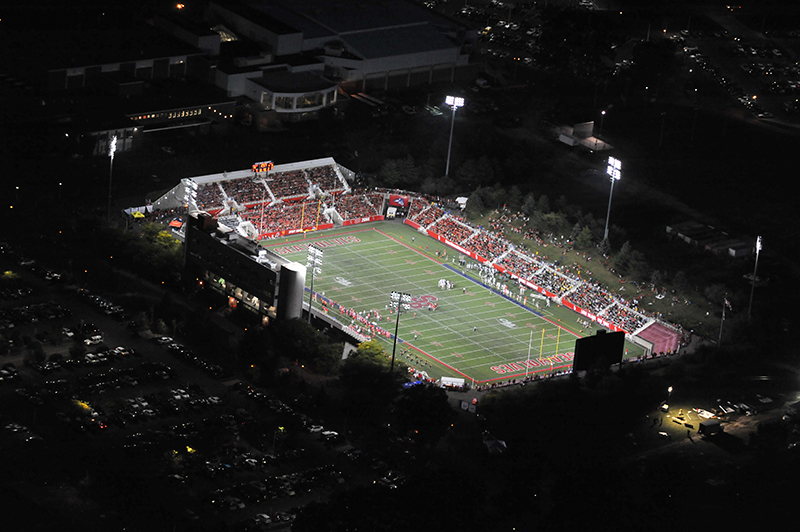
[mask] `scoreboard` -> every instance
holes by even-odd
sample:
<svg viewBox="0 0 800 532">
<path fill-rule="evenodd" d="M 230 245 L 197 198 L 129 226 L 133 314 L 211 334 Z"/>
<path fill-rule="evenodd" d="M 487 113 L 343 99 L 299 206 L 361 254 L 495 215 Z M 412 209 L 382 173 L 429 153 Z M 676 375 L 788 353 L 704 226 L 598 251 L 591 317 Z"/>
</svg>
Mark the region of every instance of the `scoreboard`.
<svg viewBox="0 0 800 532">
<path fill-rule="evenodd" d="M 252 170 L 254 174 L 264 173 L 268 173 L 270 171 L 274 168 L 274 164 L 271 160 L 267 162 L 260 162 L 252 164 Z"/>
</svg>

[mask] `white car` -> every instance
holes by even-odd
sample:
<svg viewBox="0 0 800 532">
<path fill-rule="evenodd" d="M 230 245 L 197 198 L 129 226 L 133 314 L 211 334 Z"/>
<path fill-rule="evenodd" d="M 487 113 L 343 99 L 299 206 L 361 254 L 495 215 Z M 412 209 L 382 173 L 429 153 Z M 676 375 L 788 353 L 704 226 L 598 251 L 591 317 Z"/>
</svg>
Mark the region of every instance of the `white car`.
<svg viewBox="0 0 800 532">
<path fill-rule="evenodd" d="M 98 335 L 94 335 L 84 340 L 84 344 L 88 346 L 89 345 L 96 345 L 102 343 L 103 339 L 102 336 Z"/>
<path fill-rule="evenodd" d="M 223 402 L 219 397 L 215 396 L 211 396 L 207 399 L 209 404 L 215 405 L 219 405 Z"/>
<path fill-rule="evenodd" d="M 307 430 L 311 433 L 319 433 L 323 431 L 324 427 L 320 425 L 311 425 Z"/>
<path fill-rule="evenodd" d="M 156 343 L 160 345 L 165 345 L 170 344 L 174 342 L 173 338 L 166 336 L 160 336 L 162 337 L 157 337 L 155 340 Z"/>
<path fill-rule="evenodd" d="M 181 389 L 176 389 L 171 391 L 172 395 L 173 395 L 173 399 L 178 400 L 180 400 L 189 399 L 189 395 L 185 390 Z"/>
<path fill-rule="evenodd" d="M 271 518 L 268 514 L 260 513 L 255 515 L 255 518 L 259 523 L 264 524 L 269 524 L 273 523 Z"/>
</svg>

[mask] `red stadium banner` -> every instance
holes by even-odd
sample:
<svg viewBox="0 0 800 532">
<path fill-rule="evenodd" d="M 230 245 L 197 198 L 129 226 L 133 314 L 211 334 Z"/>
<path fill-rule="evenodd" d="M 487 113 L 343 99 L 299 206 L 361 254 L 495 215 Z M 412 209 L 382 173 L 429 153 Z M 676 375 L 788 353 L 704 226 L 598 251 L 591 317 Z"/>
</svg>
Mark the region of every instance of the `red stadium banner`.
<svg viewBox="0 0 800 532">
<path fill-rule="evenodd" d="M 404 219 L 404 223 L 410 226 L 415 229 L 419 229 L 420 227 L 420 225 L 408 219 Z"/>
<path fill-rule="evenodd" d="M 409 197 L 395 194 L 389 194 L 389 206 L 400 207 L 409 207 Z"/>
<path fill-rule="evenodd" d="M 384 215 L 375 215 L 373 216 L 351 219 L 352 220 L 347 220 L 343 222 L 343 226 L 355 225 L 358 224 L 379 221 L 384 221 Z"/>
</svg>

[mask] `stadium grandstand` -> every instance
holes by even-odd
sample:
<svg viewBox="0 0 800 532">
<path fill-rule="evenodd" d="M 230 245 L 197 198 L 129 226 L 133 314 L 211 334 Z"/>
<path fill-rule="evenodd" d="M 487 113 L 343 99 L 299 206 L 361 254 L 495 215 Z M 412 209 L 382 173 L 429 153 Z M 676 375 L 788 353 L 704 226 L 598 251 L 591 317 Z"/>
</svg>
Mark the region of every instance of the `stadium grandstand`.
<svg viewBox="0 0 800 532">
<path fill-rule="evenodd" d="M 147 219 L 161 219 L 204 211 L 235 233 L 249 239 L 258 240 L 367 222 L 382 221 L 392 198 L 407 197 L 407 205 L 399 212 L 405 224 L 444 243 L 480 263 L 507 274 L 525 288 L 533 290 L 589 319 L 615 331 L 623 331 L 633 340 L 652 349 L 653 354 L 676 352 L 687 337 L 680 327 L 663 321 L 659 316 L 638 307 L 638 301 L 628 301 L 589 279 L 584 279 L 575 265 L 558 265 L 525 252 L 523 246 L 515 247 L 498 231 L 472 225 L 464 218 L 456 204 L 409 191 L 383 189 L 355 190 L 349 184 L 354 173 L 329 158 L 277 165 L 263 175 L 249 170 L 187 178 L 151 205 L 127 210 L 143 212 Z M 539 233 L 528 231 L 525 237 L 541 241 Z"/>
</svg>

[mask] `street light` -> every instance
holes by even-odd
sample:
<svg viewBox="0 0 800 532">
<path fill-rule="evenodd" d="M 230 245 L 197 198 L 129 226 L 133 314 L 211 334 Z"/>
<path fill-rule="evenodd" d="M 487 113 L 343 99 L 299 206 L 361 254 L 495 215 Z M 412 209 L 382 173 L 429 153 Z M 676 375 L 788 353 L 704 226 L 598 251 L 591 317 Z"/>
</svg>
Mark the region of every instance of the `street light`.
<svg viewBox="0 0 800 532">
<path fill-rule="evenodd" d="M 610 177 L 611 185 L 610 193 L 604 233 L 604 240 L 608 240 L 609 228 L 609 223 L 611 204 L 613 194 L 613 190 L 615 181 L 619 180 L 621 176 L 621 161 L 613 157 L 609 157 L 608 162 L 607 173 Z"/>
<path fill-rule="evenodd" d="M 751 292 L 749 304 L 748 309 L 748 319 L 750 319 L 753 299 L 754 291 L 756 280 L 758 262 L 760 251 L 762 247 L 761 240 L 761 236 L 758 236 L 756 243 L 756 255 L 755 264 L 752 281 Z"/>
<path fill-rule="evenodd" d="M 110 224 L 111 212 L 112 190 L 112 184 L 113 166 L 114 158 L 117 146 L 117 137 L 116 135 L 112 137 L 109 147 L 108 156 L 110 157 L 109 178 L 108 202 L 108 206 L 107 219 Z"/>
<path fill-rule="evenodd" d="M 453 134 L 454 124 L 456 111 L 458 107 L 464 106 L 464 98 L 451 96 L 446 96 L 446 104 L 452 107 L 453 113 L 452 117 L 449 141 L 446 168 L 445 177 L 449 176 L 450 157 L 451 153 Z"/>
<path fill-rule="evenodd" d="M 308 247 L 307 258 L 307 272 L 310 268 L 311 274 L 308 313 L 308 323 L 311 323 L 312 300 L 313 294 L 314 280 L 317 274 L 321 272 L 321 268 L 323 256 L 323 251 L 312 244 Z"/>
<path fill-rule="evenodd" d="M 606 112 L 604 109 L 602 112 L 601 110 L 601 122 L 598 134 L 596 135 L 595 136 L 595 152 L 597 149 L 597 145 L 599 138 L 602 134 L 604 119 Z"/>
<path fill-rule="evenodd" d="M 390 294 L 390 306 L 396 310 L 396 326 L 395 330 L 390 373 L 393 373 L 393 371 L 399 326 L 399 321 L 400 315 L 403 310 L 409 310 L 412 297 L 411 295 L 394 291 Z"/>
</svg>

